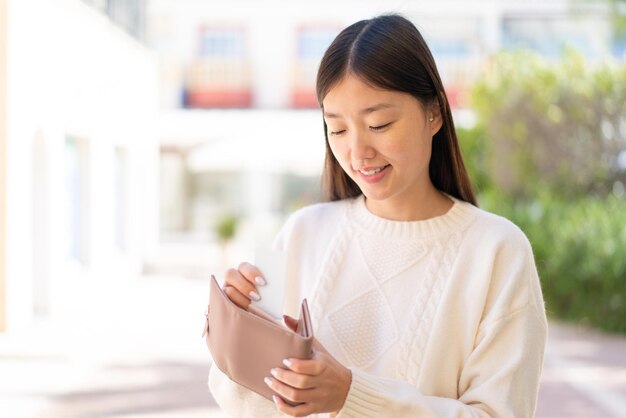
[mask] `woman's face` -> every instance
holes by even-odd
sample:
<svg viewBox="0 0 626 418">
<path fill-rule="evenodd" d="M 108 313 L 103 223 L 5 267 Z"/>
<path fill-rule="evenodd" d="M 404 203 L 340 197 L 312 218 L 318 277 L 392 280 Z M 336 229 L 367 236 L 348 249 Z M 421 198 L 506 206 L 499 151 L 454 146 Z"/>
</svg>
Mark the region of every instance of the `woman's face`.
<svg viewBox="0 0 626 418">
<path fill-rule="evenodd" d="M 373 88 L 354 75 L 348 75 L 327 93 L 323 101 L 324 116 L 328 130 L 327 134 L 330 147 L 335 157 L 343 169 L 357 184 L 365 195 L 368 209 L 377 215 L 393 219 L 410 218 L 420 204 L 424 204 L 435 190 L 428 175 L 433 135 L 441 128 L 441 118 L 423 107 L 417 99 L 406 93 Z"/>
</svg>

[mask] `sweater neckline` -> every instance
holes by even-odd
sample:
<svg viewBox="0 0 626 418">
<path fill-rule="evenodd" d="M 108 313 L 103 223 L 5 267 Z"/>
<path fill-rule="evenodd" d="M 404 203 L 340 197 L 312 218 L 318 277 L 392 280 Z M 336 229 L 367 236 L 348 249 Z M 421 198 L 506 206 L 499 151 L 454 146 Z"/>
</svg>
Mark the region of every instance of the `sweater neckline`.
<svg viewBox="0 0 626 418">
<path fill-rule="evenodd" d="M 401 221 L 391 220 L 375 215 L 368 210 L 365 204 L 365 197 L 361 195 L 355 198 L 349 208 L 349 217 L 355 220 L 356 224 L 368 231 L 377 234 L 400 240 L 406 239 L 425 238 L 431 238 L 461 230 L 467 226 L 474 217 L 476 208 L 469 203 L 456 198 L 447 194 L 445 195 L 453 201 L 452 207 L 444 214 L 424 220 L 414 221 Z"/>
</svg>

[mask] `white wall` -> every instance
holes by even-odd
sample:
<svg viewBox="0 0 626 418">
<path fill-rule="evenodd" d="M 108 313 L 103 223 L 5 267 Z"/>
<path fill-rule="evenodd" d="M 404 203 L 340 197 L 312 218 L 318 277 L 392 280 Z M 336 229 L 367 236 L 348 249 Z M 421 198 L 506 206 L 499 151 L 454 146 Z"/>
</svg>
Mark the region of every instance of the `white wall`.
<svg viewBox="0 0 626 418">
<path fill-rule="evenodd" d="M 0 0 L 0 332 L 4 332 L 6 328 L 6 284 L 5 280 L 6 276 L 5 262 L 6 248 L 6 149 L 6 79 L 6 51 L 7 41 L 6 37 L 7 33 L 6 28 L 7 21 L 6 10 L 6 0 Z"/>
<path fill-rule="evenodd" d="M 77 0 L 8 0 L 8 44 L 7 75 L 8 84 L 7 107 L 7 281 L 9 330 L 23 328 L 32 322 L 35 302 L 39 310 L 54 309 L 54 292 L 72 272 L 65 258 L 67 235 L 66 137 L 77 138 L 81 144 L 87 166 L 85 194 L 82 204 L 87 213 L 83 246 L 87 263 L 79 267 L 81 271 L 111 271 L 113 275 L 139 268 L 144 254 L 152 250 L 158 238 L 158 146 L 154 129 L 158 96 L 158 75 L 156 58 L 144 46 L 110 23 L 106 17 Z M 114 164 L 116 147 L 124 148 L 127 157 L 126 220 L 127 253 L 121 255 L 115 243 L 115 181 Z"/>
</svg>

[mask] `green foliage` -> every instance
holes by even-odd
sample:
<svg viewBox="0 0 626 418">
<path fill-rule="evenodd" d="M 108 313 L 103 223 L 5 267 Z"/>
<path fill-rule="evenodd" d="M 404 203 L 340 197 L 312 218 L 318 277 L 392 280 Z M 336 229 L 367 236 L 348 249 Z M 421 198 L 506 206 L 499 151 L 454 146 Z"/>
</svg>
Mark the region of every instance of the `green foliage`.
<svg viewBox="0 0 626 418">
<path fill-rule="evenodd" d="M 571 201 L 558 200 L 543 191 L 535 201 L 522 202 L 493 190 L 480 196 L 480 203 L 486 209 L 506 217 L 518 225 L 527 235 L 532 244 L 549 315 L 563 319 L 581 322 L 611 331 L 626 333 L 626 199 L 610 196 L 605 198 L 589 197 Z"/>
<path fill-rule="evenodd" d="M 483 79 L 478 82 L 472 92 L 472 102 L 479 122 L 472 130 L 459 130 L 459 138 L 468 170 L 479 191 L 479 202 L 485 209 L 509 218 L 526 233 L 533 247 L 549 316 L 584 323 L 607 330 L 626 333 L 626 200 L 624 196 L 626 143 L 626 65 L 609 62 L 591 65 L 579 54 L 568 50 L 559 62 L 551 62 L 531 52 L 504 52 L 495 57 Z"/>
<path fill-rule="evenodd" d="M 611 7 L 611 12 L 610 14 L 613 32 L 613 36 L 615 41 L 622 41 L 626 40 L 626 0 L 609 0 Z"/>
<path fill-rule="evenodd" d="M 475 128 L 458 128 L 456 129 L 465 165 L 475 190 L 479 191 L 484 190 L 488 190 L 493 186 L 487 169 L 488 153 L 488 146 L 486 136 L 484 130 L 479 127 Z"/>
<path fill-rule="evenodd" d="M 215 229 L 220 241 L 228 241 L 232 239 L 235 235 L 237 226 L 239 222 L 239 218 L 236 216 L 231 214 L 227 214 L 220 218 L 216 224 Z"/>
<path fill-rule="evenodd" d="M 542 183 L 548 186 L 552 193 L 569 198 L 593 193 L 602 195 L 609 192 L 614 181 L 624 178 L 624 167 L 619 164 L 620 152 L 626 151 L 626 65 L 607 62 L 591 67 L 580 54 L 570 50 L 566 52 L 559 62 L 551 62 L 534 53 L 526 51 L 506 52 L 497 55 L 482 80 L 477 83 L 471 94 L 473 105 L 478 117 L 479 125 L 485 132 L 489 143 L 488 171 L 495 185 L 499 188 L 520 197 L 533 195 L 537 184 Z"/>
</svg>

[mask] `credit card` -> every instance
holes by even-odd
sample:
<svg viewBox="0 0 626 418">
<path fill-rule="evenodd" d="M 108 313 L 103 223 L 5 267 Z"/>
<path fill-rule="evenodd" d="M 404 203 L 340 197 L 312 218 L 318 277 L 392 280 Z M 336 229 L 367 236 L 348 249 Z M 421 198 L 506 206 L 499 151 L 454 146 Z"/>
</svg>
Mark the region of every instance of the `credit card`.
<svg viewBox="0 0 626 418">
<path fill-rule="evenodd" d="M 255 265 L 262 273 L 267 283 L 266 285 L 262 286 L 257 285 L 258 292 L 261 297 L 260 301 L 252 301 L 253 305 L 263 310 L 272 316 L 277 319 L 282 319 L 285 299 L 287 256 L 286 252 L 268 248 L 257 248 L 255 256 Z"/>
</svg>

